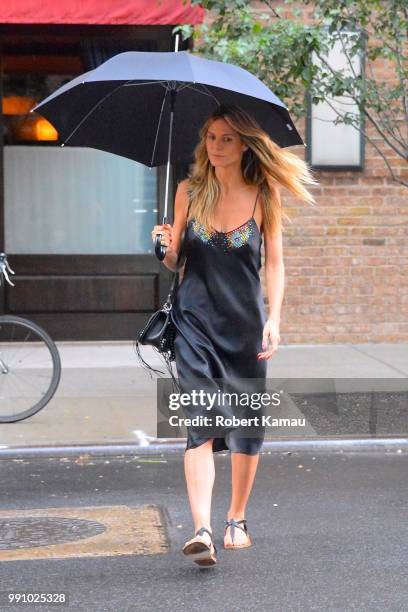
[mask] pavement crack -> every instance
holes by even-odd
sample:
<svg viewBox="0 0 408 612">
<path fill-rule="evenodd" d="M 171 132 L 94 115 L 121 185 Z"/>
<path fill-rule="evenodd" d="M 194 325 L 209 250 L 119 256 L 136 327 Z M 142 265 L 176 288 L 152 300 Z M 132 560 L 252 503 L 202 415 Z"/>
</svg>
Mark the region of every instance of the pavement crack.
<svg viewBox="0 0 408 612">
<path fill-rule="evenodd" d="M 406 372 L 392 365 L 391 365 L 387 362 L 366 352 L 359 348 L 354 345 L 352 345 L 352 349 L 368 357 L 377 362 L 387 366 L 387 367 L 396 372 L 403 375 L 404 377 L 408 377 L 408 372 Z"/>
</svg>

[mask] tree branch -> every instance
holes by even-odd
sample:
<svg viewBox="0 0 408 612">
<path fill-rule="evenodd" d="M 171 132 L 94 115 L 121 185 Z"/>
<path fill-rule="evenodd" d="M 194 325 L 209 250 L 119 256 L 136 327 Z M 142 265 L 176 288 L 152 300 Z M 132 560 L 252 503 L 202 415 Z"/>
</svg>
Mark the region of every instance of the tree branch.
<svg viewBox="0 0 408 612">
<path fill-rule="evenodd" d="M 377 145 L 374 140 L 373 140 L 362 130 L 360 126 L 356 125 L 352 125 L 359 131 L 359 133 L 363 135 L 366 140 L 375 148 L 378 153 L 383 159 L 386 165 L 393 180 L 402 185 L 408 188 L 408 181 L 405 181 L 395 174 L 388 160 L 383 152 Z M 339 114 L 336 108 L 333 106 L 326 100 L 327 103 L 332 109 L 335 113 Z"/>
<path fill-rule="evenodd" d="M 398 133 L 400 138 L 397 137 L 391 128 L 389 128 L 385 125 L 387 130 L 396 141 L 404 150 L 407 146 L 407 144 L 404 140 L 404 138 L 400 130 L 398 123 L 399 120 L 396 115 L 391 102 L 388 108 L 392 115 L 394 120 L 395 127 Z M 370 83 L 372 83 L 375 89 L 376 94 L 380 100 L 381 96 L 378 90 L 375 78 L 374 76 L 371 62 L 368 59 L 367 64 L 369 68 L 372 76 Z M 387 117 L 386 111 L 383 116 Z M 377 111 L 379 116 L 380 116 L 380 112 Z"/>
<path fill-rule="evenodd" d="M 377 130 L 378 132 L 383 138 L 394 152 L 399 156 L 406 158 L 406 153 L 399 151 L 386 135 L 375 120 L 370 114 L 366 108 L 364 108 L 363 111 L 366 116 L 371 122 Z M 335 72 L 330 65 L 321 55 L 318 51 L 316 54 L 330 71 L 335 77 Z M 354 95 L 350 93 L 350 97 L 355 100 L 357 106 L 360 108 L 360 103 L 358 99 L 356 99 Z M 342 119 L 341 115 L 339 115 Z"/>
</svg>

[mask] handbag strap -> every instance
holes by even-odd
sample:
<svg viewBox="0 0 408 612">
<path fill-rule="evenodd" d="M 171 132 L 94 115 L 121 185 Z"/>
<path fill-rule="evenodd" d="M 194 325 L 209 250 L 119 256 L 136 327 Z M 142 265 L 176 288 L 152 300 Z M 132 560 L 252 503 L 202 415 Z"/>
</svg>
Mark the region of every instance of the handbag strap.
<svg viewBox="0 0 408 612">
<path fill-rule="evenodd" d="M 187 229 L 187 222 L 186 222 L 176 262 L 176 270 L 174 271 L 173 278 L 167 298 L 164 306 L 165 308 L 167 304 L 168 309 L 172 306 L 178 285 L 179 273 L 179 265 L 182 258 L 184 254 Z M 187 210 L 187 219 L 191 204 L 191 200 L 189 197 L 189 202 Z"/>
</svg>

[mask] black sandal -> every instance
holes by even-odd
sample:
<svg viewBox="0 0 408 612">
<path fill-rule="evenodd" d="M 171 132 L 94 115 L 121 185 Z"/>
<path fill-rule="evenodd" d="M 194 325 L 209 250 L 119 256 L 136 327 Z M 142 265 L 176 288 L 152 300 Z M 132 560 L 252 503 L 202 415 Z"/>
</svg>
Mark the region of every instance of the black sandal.
<svg viewBox="0 0 408 612">
<path fill-rule="evenodd" d="M 197 564 L 201 566 L 208 566 L 215 565 L 217 561 L 216 556 L 217 550 L 212 540 L 212 533 L 204 527 L 200 527 L 195 534 L 196 535 L 183 546 L 183 553 L 193 560 Z M 209 545 L 203 537 L 203 532 L 207 532 L 210 536 L 211 542 Z"/>
<path fill-rule="evenodd" d="M 229 549 L 236 549 L 245 548 L 251 546 L 252 544 L 251 538 L 248 534 L 247 523 L 246 519 L 237 520 L 233 519 L 226 520 L 225 533 L 230 526 L 231 530 L 231 544 L 224 544 L 224 548 Z M 234 545 L 234 534 L 235 528 L 238 528 L 245 532 L 248 538 L 248 542 L 244 544 Z M 242 522 L 243 526 L 240 526 Z"/>
</svg>

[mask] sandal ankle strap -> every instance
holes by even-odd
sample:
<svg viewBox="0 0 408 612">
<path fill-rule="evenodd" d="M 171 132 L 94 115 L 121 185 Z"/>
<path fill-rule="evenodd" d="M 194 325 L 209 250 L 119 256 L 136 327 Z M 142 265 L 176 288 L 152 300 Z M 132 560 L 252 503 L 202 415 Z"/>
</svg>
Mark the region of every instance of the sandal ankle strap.
<svg viewBox="0 0 408 612">
<path fill-rule="evenodd" d="M 233 519 L 230 519 L 226 520 L 226 526 L 234 525 L 242 529 L 244 529 L 243 528 L 239 526 L 240 522 L 244 524 L 244 528 L 246 527 L 247 519 L 241 519 L 237 520 L 232 518 Z"/>
<path fill-rule="evenodd" d="M 214 552 L 217 553 L 217 549 L 213 541 L 213 535 L 211 531 L 204 527 L 202 527 L 196 531 L 195 535 L 199 535 L 202 536 L 205 532 L 209 534 L 210 536 L 212 545 L 214 549 Z"/>
<path fill-rule="evenodd" d="M 202 527 L 196 531 L 195 535 L 199 535 L 202 536 L 204 532 L 207 532 L 210 536 L 212 540 L 212 532 L 207 529 L 208 528 Z"/>
<path fill-rule="evenodd" d="M 247 520 L 245 519 L 236 520 L 234 519 L 228 519 L 230 520 L 226 520 L 225 532 L 230 526 L 231 530 L 231 542 L 234 543 L 234 536 L 235 528 L 238 528 L 242 530 L 246 535 L 247 533 Z M 243 526 L 240 526 L 242 522 Z"/>
</svg>

